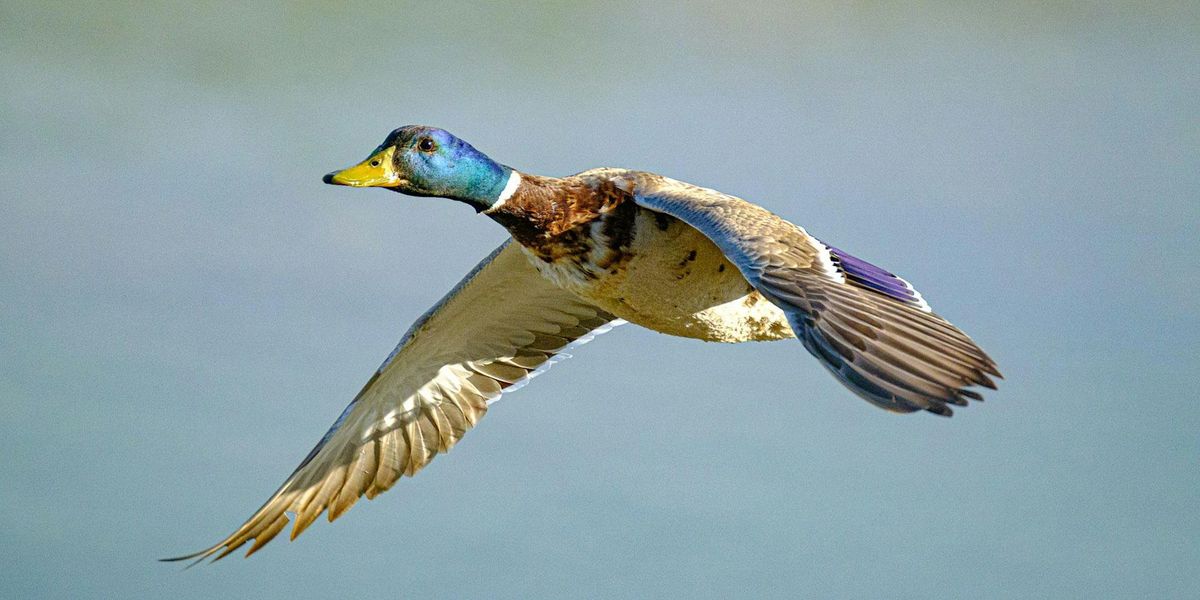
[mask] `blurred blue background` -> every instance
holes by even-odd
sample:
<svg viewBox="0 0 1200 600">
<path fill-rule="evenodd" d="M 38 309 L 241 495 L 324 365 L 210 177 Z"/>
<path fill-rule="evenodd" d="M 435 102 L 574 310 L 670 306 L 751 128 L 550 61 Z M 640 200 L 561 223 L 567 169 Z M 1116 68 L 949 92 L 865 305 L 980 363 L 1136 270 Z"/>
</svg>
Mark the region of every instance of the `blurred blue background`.
<svg viewBox="0 0 1200 600">
<path fill-rule="evenodd" d="M 469 7 L 455 3 L 186 3 L 4 3 L 0 11 L 0 507 L 0 595 L 7 598 L 122 597 L 890 597 L 1194 598 L 1200 595 L 1200 401 L 1195 390 L 1200 368 L 1200 6 L 1193 2 L 1117 3 L 691 3 L 688 8 L 622 3 Z M 720 346 L 619 328 L 502 403 L 451 453 L 374 502 L 362 502 L 333 526 L 319 522 L 294 544 L 279 540 L 254 557 L 183 571 L 154 559 L 204 548 L 238 526 L 300 460 L 410 324 L 506 235 L 459 203 L 321 185 L 320 175 L 363 158 L 396 125 L 441 125 L 516 169 L 559 176 L 603 165 L 651 170 L 754 200 L 840 247 L 901 273 L 996 358 L 1007 378 L 998 393 L 948 419 L 885 414 L 841 389 L 797 343 Z"/>
</svg>

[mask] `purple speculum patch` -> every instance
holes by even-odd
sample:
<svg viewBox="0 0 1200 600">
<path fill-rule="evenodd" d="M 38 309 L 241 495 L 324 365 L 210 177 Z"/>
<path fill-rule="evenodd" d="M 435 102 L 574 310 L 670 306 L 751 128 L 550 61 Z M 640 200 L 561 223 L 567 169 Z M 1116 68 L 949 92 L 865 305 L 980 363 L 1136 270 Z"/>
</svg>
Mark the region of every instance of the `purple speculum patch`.
<svg viewBox="0 0 1200 600">
<path fill-rule="evenodd" d="M 870 289 L 904 302 L 919 302 L 917 295 L 907 282 L 890 272 L 853 256 L 837 248 L 826 245 L 834 262 L 845 274 L 848 280 Z"/>
</svg>

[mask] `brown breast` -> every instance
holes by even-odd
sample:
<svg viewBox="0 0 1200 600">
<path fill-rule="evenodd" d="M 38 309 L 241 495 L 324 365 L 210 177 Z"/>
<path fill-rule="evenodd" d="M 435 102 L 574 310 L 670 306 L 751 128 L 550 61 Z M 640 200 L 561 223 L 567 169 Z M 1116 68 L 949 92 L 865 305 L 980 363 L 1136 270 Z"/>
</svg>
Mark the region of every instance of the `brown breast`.
<svg viewBox="0 0 1200 600">
<path fill-rule="evenodd" d="M 509 200 L 489 216 L 507 228 L 516 240 L 545 262 L 569 261 L 582 267 L 592 266 L 602 269 L 610 268 L 621 260 L 631 241 L 634 217 L 638 209 L 630 192 L 603 178 L 551 178 L 522 174 L 521 185 Z"/>
</svg>

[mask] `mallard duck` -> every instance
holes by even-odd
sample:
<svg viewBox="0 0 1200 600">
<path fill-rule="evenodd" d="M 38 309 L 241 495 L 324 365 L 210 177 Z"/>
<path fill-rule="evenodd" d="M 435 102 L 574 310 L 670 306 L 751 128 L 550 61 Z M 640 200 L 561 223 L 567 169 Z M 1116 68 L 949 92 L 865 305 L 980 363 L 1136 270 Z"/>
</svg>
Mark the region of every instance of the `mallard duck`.
<svg viewBox="0 0 1200 600">
<path fill-rule="evenodd" d="M 470 271 L 454 289 L 412 325 L 397 346 L 282 486 L 236 531 L 208 549 L 174 560 L 222 558 L 252 540 L 247 557 L 275 538 L 294 514 L 293 540 L 324 511 L 333 522 L 363 496 L 373 498 L 454 446 L 483 416 L 492 402 L 545 370 L 566 350 L 627 321 L 666 334 L 719 342 L 765 341 L 795 338 L 850 391 L 878 407 L 897 413 L 924 411 L 944 416 L 982 396 L 973 387 L 995 388 L 996 364 L 963 332 L 936 314 L 908 281 L 809 235 L 805 230 L 743 199 L 646 172 L 602 167 L 559 179 L 527 174 L 498 163 L 443 129 L 408 125 L 392 132 L 363 162 L 323 178 L 333 185 L 383 188 L 413 196 L 442 197 L 463 202 L 505 228 L 511 237 Z"/>
</svg>

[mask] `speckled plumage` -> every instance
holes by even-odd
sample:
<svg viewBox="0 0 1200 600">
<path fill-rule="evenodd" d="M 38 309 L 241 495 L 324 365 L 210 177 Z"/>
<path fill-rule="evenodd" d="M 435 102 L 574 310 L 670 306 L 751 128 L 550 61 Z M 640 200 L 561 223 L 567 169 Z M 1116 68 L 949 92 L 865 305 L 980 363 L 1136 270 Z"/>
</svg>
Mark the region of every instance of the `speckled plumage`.
<svg viewBox="0 0 1200 600">
<path fill-rule="evenodd" d="M 512 236 L 415 324 L 307 457 L 268 501 L 235 532 L 206 550 L 173 560 L 220 558 L 252 541 L 249 555 L 271 540 L 294 518 L 293 539 L 325 511 L 332 522 L 365 494 L 369 499 L 391 487 L 403 475 L 413 476 L 438 454 L 449 450 L 503 392 L 515 390 L 556 362 L 562 352 L 626 321 L 664 333 L 710 341 L 737 342 L 795 338 L 848 389 L 877 406 L 895 412 L 927 411 L 948 416 L 952 406 L 983 398 L 973 387 L 995 388 L 996 365 L 967 335 L 936 314 L 907 280 L 811 237 L 805 230 L 739 198 L 649 173 L 619 169 L 595 169 L 562 179 L 516 173 L 441 129 L 412 125 L 395 131 L 365 162 L 325 177 L 330 184 L 383 187 L 416 196 L 440 195 L 467 203 L 504 227 Z M 763 376 L 748 365 L 746 377 Z"/>
<path fill-rule="evenodd" d="M 753 288 L 711 240 L 675 217 L 639 206 L 635 196 L 639 179 L 653 178 L 652 174 L 610 169 L 599 169 L 560 179 L 522 175 L 522 185 L 509 201 L 489 216 L 508 229 L 541 273 L 552 281 L 624 320 L 667 334 L 721 342 L 764 341 L 795 337 L 784 313 Z"/>
</svg>

